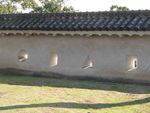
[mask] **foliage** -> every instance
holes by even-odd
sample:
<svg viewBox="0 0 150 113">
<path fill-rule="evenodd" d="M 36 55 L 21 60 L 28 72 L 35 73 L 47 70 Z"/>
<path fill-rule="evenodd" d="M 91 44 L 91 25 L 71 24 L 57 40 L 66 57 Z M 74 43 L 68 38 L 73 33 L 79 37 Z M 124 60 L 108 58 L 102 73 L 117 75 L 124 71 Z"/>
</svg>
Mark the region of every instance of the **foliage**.
<svg viewBox="0 0 150 113">
<path fill-rule="evenodd" d="M 45 13 L 52 12 L 72 12 L 74 11 L 73 7 L 69 6 L 66 6 L 64 2 L 64 0 L 39 0 L 39 3 L 36 2 L 36 0 L 1 0 L 0 3 L 0 11 L 1 15 L 3 13 L 19 13 L 18 7 L 19 5 L 22 9 L 22 11 L 29 10 L 30 8 L 30 12 L 35 13 L 40 13 L 47 12 Z"/>
<path fill-rule="evenodd" d="M 0 11 L 1 15 L 3 13 L 16 13 L 17 9 L 16 8 L 13 4 L 8 2 L 9 3 L 5 3 L 1 1 L 0 4 Z"/>
<path fill-rule="evenodd" d="M 35 10 L 32 12 L 37 12 L 41 13 L 42 12 L 47 12 L 45 13 L 50 12 L 73 12 L 74 11 L 73 7 L 70 6 L 70 7 L 65 6 L 64 1 L 62 0 L 50 0 L 52 1 L 46 0 L 41 0 L 42 6 L 37 7 L 33 8 Z"/>
<path fill-rule="evenodd" d="M 110 11 L 128 11 L 130 9 L 128 7 L 124 6 L 113 5 L 110 7 Z"/>
</svg>

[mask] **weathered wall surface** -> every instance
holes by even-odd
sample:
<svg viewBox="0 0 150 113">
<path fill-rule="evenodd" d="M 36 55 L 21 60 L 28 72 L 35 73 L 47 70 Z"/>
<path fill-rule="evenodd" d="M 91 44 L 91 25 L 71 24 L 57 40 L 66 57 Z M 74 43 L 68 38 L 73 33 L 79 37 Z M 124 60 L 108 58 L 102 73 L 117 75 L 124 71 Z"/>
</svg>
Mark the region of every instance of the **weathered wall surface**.
<svg viewBox="0 0 150 113">
<path fill-rule="evenodd" d="M 55 36 L 57 37 L 49 36 L 27 36 L 29 37 L 19 35 L 15 36 L 10 36 L 0 37 L 0 68 L 14 68 L 35 71 L 40 71 L 61 73 L 62 74 L 72 76 L 87 76 L 104 78 L 111 79 L 117 79 L 115 78 L 124 79 L 137 80 L 146 82 L 150 82 L 150 37 L 146 36 L 142 37 L 137 36 L 131 37 L 123 36 L 125 37 L 119 37 L 115 36 L 111 37 L 103 36 L 88 37 L 70 36 Z M 138 68 L 132 71 L 128 71 L 128 55 L 136 55 L 138 58 Z M 58 65 L 54 67 L 50 67 L 50 60 L 51 52 L 54 52 L 58 54 Z M 28 53 L 29 57 L 25 62 L 18 61 L 18 55 L 21 50 L 25 50 Z M 88 55 L 93 62 L 93 68 L 83 69 L 82 67 L 85 60 Z"/>
</svg>

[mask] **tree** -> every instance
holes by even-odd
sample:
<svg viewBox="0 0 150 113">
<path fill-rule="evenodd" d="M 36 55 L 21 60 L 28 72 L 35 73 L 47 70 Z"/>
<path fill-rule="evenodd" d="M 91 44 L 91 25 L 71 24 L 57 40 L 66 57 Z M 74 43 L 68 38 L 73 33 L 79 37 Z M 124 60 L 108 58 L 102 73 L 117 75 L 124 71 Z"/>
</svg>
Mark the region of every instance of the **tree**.
<svg viewBox="0 0 150 113">
<path fill-rule="evenodd" d="M 29 10 L 30 8 L 30 12 L 35 13 L 40 13 L 47 12 L 45 13 L 52 12 L 73 12 L 75 11 L 73 7 L 69 6 L 66 6 L 64 2 L 64 0 L 39 0 L 39 2 L 38 2 L 35 0 L 1 0 L 0 3 L 0 11 L 1 15 L 3 13 L 18 13 L 20 12 L 19 9 L 20 6 L 22 10 L 21 11 Z"/>
<path fill-rule="evenodd" d="M 32 8 L 34 9 L 33 12 L 37 12 L 41 13 L 42 12 L 74 12 L 74 11 L 73 7 L 69 6 L 65 6 L 64 0 L 49 0 L 51 1 L 47 0 L 40 0 L 42 4 L 42 6 Z"/>
<path fill-rule="evenodd" d="M 0 1 L 0 12 L 1 14 L 6 13 L 15 13 L 17 10 L 15 6 L 11 3 L 9 2 L 7 3 L 3 1 Z"/>
<path fill-rule="evenodd" d="M 110 7 L 110 11 L 128 11 L 130 9 L 128 7 L 124 6 L 113 5 Z"/>
</svg>

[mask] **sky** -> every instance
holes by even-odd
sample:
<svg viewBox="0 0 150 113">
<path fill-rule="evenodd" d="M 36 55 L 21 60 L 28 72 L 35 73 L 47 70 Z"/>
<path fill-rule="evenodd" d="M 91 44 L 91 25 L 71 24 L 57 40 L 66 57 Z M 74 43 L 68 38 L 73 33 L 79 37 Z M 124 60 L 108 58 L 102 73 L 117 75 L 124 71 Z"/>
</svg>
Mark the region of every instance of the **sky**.
<svg viewBox="0 0 150 113">
<path fill-rule="evenodd" d="M 66 4 L 69 5 L 73 6 L 75 9 L 83 12 L 88 11 L 106 11 L 106 10 L 108 11 L 112 5 L 126 6 L 131 10 L 137 10 L 150 9 L 150 0 L 67 0 Z"/>
</svg>

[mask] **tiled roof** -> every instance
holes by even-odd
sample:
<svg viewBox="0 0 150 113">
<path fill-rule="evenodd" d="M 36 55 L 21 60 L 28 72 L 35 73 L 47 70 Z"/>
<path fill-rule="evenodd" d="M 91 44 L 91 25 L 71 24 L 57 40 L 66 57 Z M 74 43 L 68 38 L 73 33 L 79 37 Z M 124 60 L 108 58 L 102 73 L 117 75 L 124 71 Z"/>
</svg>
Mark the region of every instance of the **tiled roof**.
<svg viewBox="0 0 150 113">
<path fill-rule="evenodd" d="M 150 11 L 146 10 L 144 11 L 124 11 L 104 12 L 89 12 L 69 13 L 51 13 L 33 14 L 35 13 L 27 14 L 4 14 L 0 15 L 0 30 L 37 30 L 62 31 L 96 31 L 94 30 L 103 31 L 150 31 Z"/>
</svg>

